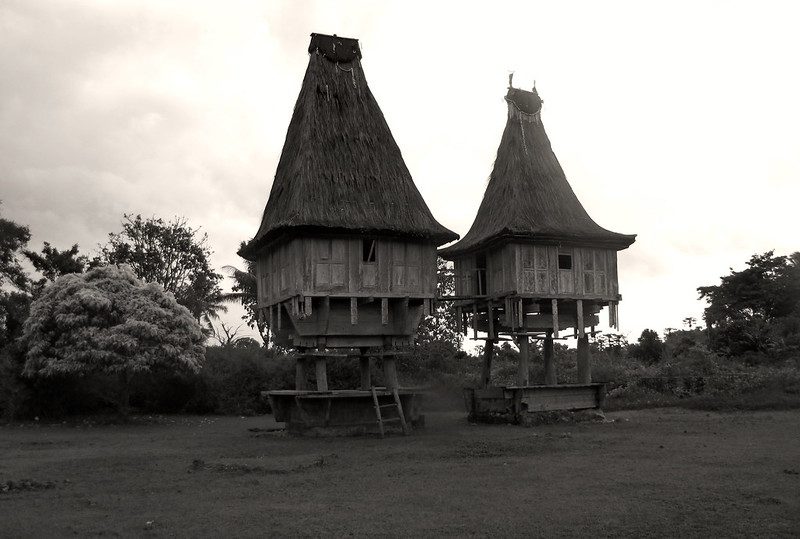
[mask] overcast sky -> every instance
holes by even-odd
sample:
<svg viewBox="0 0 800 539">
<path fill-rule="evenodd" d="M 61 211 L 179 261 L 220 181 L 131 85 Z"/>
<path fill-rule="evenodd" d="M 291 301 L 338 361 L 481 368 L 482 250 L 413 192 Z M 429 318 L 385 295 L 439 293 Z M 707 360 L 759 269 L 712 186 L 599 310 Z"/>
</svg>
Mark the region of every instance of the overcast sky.
<svg viewBox="0 0 800 539">
<path fill-rule="evenodd" d="M 438 221 L 462 235 L 469 229 L 486 185 L 506 118 L 504 95 L 511 70 L 517 87 L 536 87 L 544 101 L 542 119 L 570 183 L 591 216 L 604 228 L 638 235 L 636 244 L 620 253 L 621 325 L 633 341 L 644 328 L 680 327 L 684 316 L 701 317 L 703 304 L 697 300 L 696 286 L 714 284 L 732 266 L 740 270 L 751 254 L 773 249 L 782 254 L 800 249 L 797 207 L 800 199 L 800 38 L 797 2 L 484 2 L 471 7 L 469 2 L 165 2 L 0 0 L 0 213 L 31 228 L 33 249 L 48 241 L 62 249 L 76 242 L 89 253 L 112 231 L 118 231 L 123 213 L 185 218 L 208 233 L 217 267 L 242 264 L 235 253 L 240 241 L 251 237 L 258 227 L 307 62 L 309 34 L 316 31 L 360 39 L 364 71 L 418 187 Z"/>
</svg>

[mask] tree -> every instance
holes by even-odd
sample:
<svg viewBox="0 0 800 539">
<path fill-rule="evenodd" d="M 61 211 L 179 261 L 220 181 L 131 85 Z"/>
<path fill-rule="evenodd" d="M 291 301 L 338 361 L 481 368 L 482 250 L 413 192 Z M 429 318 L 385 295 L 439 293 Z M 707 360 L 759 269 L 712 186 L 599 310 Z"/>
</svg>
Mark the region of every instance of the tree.
<svg viewBox="0 0 800 539">
<path fill-rule="evenodd" d="M 0 291 L 0 320 L 2 324 L 0 327 L 0 349 L 9 344 L 21 334 L 23 324 L 28 315 L 31 301 L 31 296 L 24 292 L 10 291 Z"/>
<path fill-rule="evenodd" d="M 19 335 L 23 322 L 27 316 L 30 301 L 30 297 L 27 291 L 29 282 L 28 278 L 19 262 L 18 257 L 30 239 L 30 231 L 27 227 L 0 217 L 0 348 L 7 346 Z M 17 290 L 7 290 L 2 288 L 7 283 Z"/>
<path fill-rule="evenodd" d="M 49 242 L 44 242 L 41 254 L 28 250 L 22 252 L 25 256 L 42 276 L 40 280 L 32 283 L 32 289 L 37 296 L 47 283 L 55 281 L 56 278 L 71 273 L 82 273 L 87 269 L 88 263 L 88 257 L 78 254 L 78 245 L 74 244 L 69 250 L 60 251 L 56 248 L 52 247 Z"/>
<path fill-rule="evenodd" d="M 624 348 L 628 346 L 627 338 L 624 335 L 616 333 L 610 333 L 600 334 L 598 333 L 593 339 L 598 351 L 606 351 L 614 357 L 618 357 Z"/>
<path fill-rule="evenodd" d="M 215 326 L 211 326 L 213 338 L 218 342 L 220 347 L 230 347 L 235 345 L 237 341 L 243 338 L 237 335 L 242 326 L 240 325 L 235 328 L 227 326 L 224 322 L 220 322 L 218 330 Z"/>
<path fill-rule="evenodd" d="M 140 281 L 128 266 L 106 266 L 93 269 L 84 274 L 69 274 L 59 278 L 32 303 L 30 314 L 23 327 L 23 339 L 27 347 L 25 373 L 29 376 L 81 375 L 91 373 L 99 373 L 118 376 L 120 385 L 117 403 L 120 413 L 127 416 L 131 378 L 139 373 L 162 369 L 172 370 L 183 369 L 197 371 L 202 363 L 204 351 L 202 330 L 191 313 L 158 285 Z"/>
<path fill-rule="evenodd" d="M 211 269 L 209 260 L 211 253 L 206 234 L 198 237 L 198 230 L 189 227 L 185 218 L 176 218 L 169 222 L 153 217 L 145 219 L 140 215 L 132 216 L 125 213 L 121 233 L 109 233 L 109 243 L 101 247 L 101 255 L 94 263 L 111 264 L 128 264 L 137 276 L 146 282 L 160 284 L 165 291 L 172 293 L 180 304 L 186 306 L 198 322 L 210 323 L 211 319 L 217 318 L 217 312 L 226 310 L 222 303 L 222 293 L 218 284 L 222 277 Z"/>
<path fill-rule="evenodd" d="M 774 251 L 769 251 L 761 255 L 753 255 L 747 263 L 747 269 L 738 272 L 731 269 L 730 275 L 721 277 L 719 285 L 698 287 L 699 297 L 709 302 L 704 315 L 712 349 L 725 355 L 732 356 L 748 353 L 771 354 L 782 354 L 800 350 L 800 335 L 796 328 L 800 322 L 800 251 L 788 256 L 774 256 Z"/>
<path fill-rule="evenodd" d="M 250 337 L 240 337 L 236 339 L 233 345 L 234 348 L 239 349 L 257 349 L 261 348 L 261 344 L 255 339 Z"/>
<path fill-rule="evenodd" d="M 649 329 L 644 329 L 637 341 L 637 343 L 629 347 L 629 354 L 633 357 L 648 363 L 657 363 L 663 356 L 664 344 L 656 331 Z"/>
<path fill-rule="evenodd" d="M 30 239 L 30 232 L 28 227 L 20 225 L 12 221 L 0 217 L 0 286 L 8 283 L 23 291 L 27 286 L 28 279 L 19 262 L 17 257 Z"/>
<path fill-rule="evenodd" d="M 222 268 L 228 272 L 234 281 L 231 292 L 222 294 L 222 301 L 239 303 L 244 307 L 245 313 L 242 318 L 248 326 L 258 331 L 265 346 L 269 346 L 269 340 L 268 329 L 263 318 L 258 316 L 257 307 L 258 300 L 257 295 L 257 281 L 255 273 L 255 262 L 251 261 L 245 261 L 246 265 L 244 270 L 231 266 L 226 266 Z M 242 249 L 247 242 L 242 242 L 240 246 Z"/>
<path fill-rule="evenodd" d="M 457 350 L 461 348 L 463 337 L 459 331 L 459 323 L 456 312 L 450 301 L 436 301 L 433 316 L 424 319 L 419 328 L 417 343 L 423 343 L 438 341 L 447 343 Z M 438 256 L 437 261 L 437 296 L 441 297 L 455 294 L 455 274 L 452 264 Z"/>
</svg>

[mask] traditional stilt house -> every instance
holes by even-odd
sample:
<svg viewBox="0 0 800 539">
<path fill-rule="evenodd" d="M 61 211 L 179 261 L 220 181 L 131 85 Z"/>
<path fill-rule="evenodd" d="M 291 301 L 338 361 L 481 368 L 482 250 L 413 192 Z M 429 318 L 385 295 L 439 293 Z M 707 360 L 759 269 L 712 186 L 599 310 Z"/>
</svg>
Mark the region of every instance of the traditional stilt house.
<svg viewBox="0 0 800 539">
<path fill-rule="evenodd" d="M 423 315 L 430 311 L 436 288 L 436 247 L 459 237 L 435 220 L 417 189 L 382 113 L 364 77 L 358 40 L 312 33 L 308 66 L 297 100 L 262 221 L 256 235 L 239 253 L 257 264 L 258 308 L 278 344 L 297 349 L 297 392 L 273 392 L 273 403 L 280 411 L 297 400 L 298 391 L 306 395 L 306 366 L 314 362 L 317 391 L 327 392 L 326 359 L 354 350 L 361 360 L 363 390 L 371 390 L 369 356 L 381 357 L 388 389 L 397 389 L 393 347 L 411 343 Z M 286 411 L 287 421 L 297 423 L 304 411 Z"/>
<path fill-rule="evenodd" d="M 557 386 L 557 374 L 553 356 L 553 339 L 568 329 L 578 340 L 578 381 L 585 385 L 592 383 L 587 331 L 593 332 L 601 309 L 608 306 L 610 326 L 617 326 L 617 305 L 620 300 L 617 269 L 617 252 L 630 246 L 635 240 L 635 235 L 620 234 L 604 229 L 592 220 L 574 193 L 552 149 L 541 119 L 542 102 L 536 90 L 526 91 L 509 86 L 507 95 L 508 115 L 492 173 L 474 223 L 462 240 L 439 251 L 441 256 L 455 262 L 457 307 L 464 333 L 470 324 L 477 338 L 479 331 L 486 334 L 483 383 L 489 387 L 493 344 L 500 339 L 514 338 L 521 349 L 517 384 L 521 387 L 530 386 L 528 362 L 530 337 L 543 340 L 546 386 Z M 531 400 L 530 406 L 548 406 Z"/>
</svg>

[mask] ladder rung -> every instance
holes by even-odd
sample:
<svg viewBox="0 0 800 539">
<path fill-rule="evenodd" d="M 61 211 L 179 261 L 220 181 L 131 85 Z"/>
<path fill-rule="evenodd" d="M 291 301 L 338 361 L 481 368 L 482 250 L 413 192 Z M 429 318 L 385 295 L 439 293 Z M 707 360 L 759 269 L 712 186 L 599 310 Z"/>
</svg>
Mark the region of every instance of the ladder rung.
<svg viewBox="0 0 800 539">
<path fill-rule="evenodd" d="M 392 407 L 396 408 L 397 406 L 397 404 L 393 403 L 391 404 L 379 405 L 380 408 L 388 408 Z"/>
<path fill-rule="evenodd" d="M 399 421 L 403 420 L 399 417 L 392 417 L 388 418 L 383 418 L 382 421 L 384 423 L 392 421 Z"/>
</svg>

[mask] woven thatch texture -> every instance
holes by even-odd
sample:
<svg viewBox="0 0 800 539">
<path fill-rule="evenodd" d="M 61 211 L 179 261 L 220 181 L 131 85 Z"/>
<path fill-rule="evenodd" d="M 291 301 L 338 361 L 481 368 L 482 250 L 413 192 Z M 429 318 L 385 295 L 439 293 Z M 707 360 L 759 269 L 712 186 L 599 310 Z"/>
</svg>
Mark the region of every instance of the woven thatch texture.
<svg viewBox="0 0 800 539">
<path fill-rule="evenodd" d="M 251 258 L 259 248 L 283 232 L 352 232 L 411 237 L 442 244 L 459 237 L 435 220 L 416 187 L 381 111 L 365 80 L 358 53 L 352 53 L 348 62 L 330 60 L 326 53 L 328 42 L 314 34 L 308 67 L 289 127 L 274 181 L 258 233 L 241 253 Z M 314 48 L 315 39 L 326 48 Z M 340 47 L 336 58 L 342 60 Z"/>
<path fill-rule="evenodd" d="M 609 231 L 596 224 L 587 213 L 570 186 L 552 148 L 540 118 L 541 102 L 537 93 L 511 88 L 506 98 L 509 106 L 508 118 L 488 185 L 473 225 L 461 241 L 440 251 L 441 256 L 452 258 L 471 250 L 478 249 L 502 238 L 516 238 L 533 241 L 570 243 L 588 245 L 599 245 L 620 249 L 628 247 L 635 239 L 635 235 L 624 235 Z"/>
</svg>

